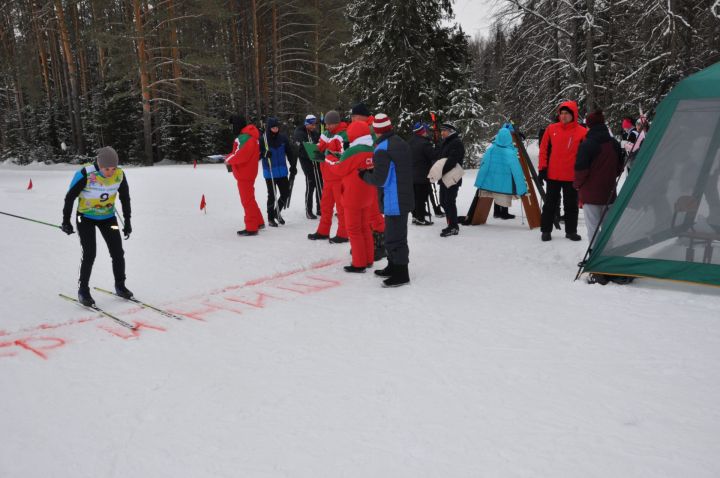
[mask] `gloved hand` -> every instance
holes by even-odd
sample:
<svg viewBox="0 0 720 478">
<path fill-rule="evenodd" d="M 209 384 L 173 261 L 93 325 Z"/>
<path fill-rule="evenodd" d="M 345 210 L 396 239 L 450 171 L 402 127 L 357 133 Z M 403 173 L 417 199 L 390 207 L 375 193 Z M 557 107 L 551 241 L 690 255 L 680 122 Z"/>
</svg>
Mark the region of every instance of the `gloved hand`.
<svg viewBox="0 0 720 478">
<path fill-rule="evenodd" d="M 540 170 L 538 174 L 538 178 L 539 178 L 541 182 L 543 182 L 547 181 L 547 169 L 542 169 L 544 170 Z"/>
<path fill-rule="evenodd" d="M 70 235 L 74 233 L 74 229 L 71 223 L 70 222 L 66 222 L 64 221 L 61 226 L 61 230 L 68 235 Z"/>
<path fill-rule="evenodd" d="M 126 218 L 125 221 L 123 229 L 123 233 L 125 236 L 125 240 L 129 239 L 130 235 L 132 232 L 132 228 L 130 218 Z"/>
<path fill-rule="evenodd" d="M 365 179 L 365 175 L 368 174 L 369 171 L 366 169 L 362 169 L 358 171 L 358 176 L 359 174 L 360 179 L 364 181 Z"/>
</svg>

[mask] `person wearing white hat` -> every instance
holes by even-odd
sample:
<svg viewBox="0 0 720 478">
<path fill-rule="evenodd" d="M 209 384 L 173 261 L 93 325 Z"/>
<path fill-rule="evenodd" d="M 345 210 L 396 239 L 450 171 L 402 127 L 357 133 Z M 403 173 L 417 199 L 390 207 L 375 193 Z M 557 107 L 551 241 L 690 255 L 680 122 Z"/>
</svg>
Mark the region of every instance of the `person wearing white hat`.
<svg viewBox="0 0 720 478">
<path fill-rule="evenodd" d="M 322 178 L 318 163 L 311 161 L 302 143 L 310 143 L 317 144 L 320 137 L 317 127 L 318 120 L 314 114 L 308 114 L 305 118 L 304 123 L 296 127 L 293 136 L 293 140 L 298 151 L 298 158 L 305 177 L 306 187 L 305 198 L 306 218 L 315 220 L 320 213 L 320 208 L 322 185 Z"/>
</svg>

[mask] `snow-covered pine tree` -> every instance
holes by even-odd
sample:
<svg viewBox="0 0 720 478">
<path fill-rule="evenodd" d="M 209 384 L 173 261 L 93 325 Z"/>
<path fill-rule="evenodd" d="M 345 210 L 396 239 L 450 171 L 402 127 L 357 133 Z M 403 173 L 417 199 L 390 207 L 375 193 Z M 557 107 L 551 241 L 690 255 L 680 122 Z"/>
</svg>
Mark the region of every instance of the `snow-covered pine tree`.
<svg viewBox="0 0 720 478">
<path fill-rule="evenodd" d="M 464 143 L 466 151 L 464 162 L 465 168 L 476 168 L 481 155 L 484 151 L 483 138 L 487 137 L 490 124 L 483 120 L 484 109 L 478 101 L 480 92 L 475 82 L 470 82 L 466 87 L 455 89 L 450 95 L 450 105 L 445 112 L 445 117 L 450 119 L 458 129 Z"/>
<path fill-rule="evenodd" d="M 450 0 L 408 0 L 401 2 L 387 2 L 375 0 L 351 0 L 345 13 L 352 26 L 352 39 L 343 45 L 345 52 L 344 62 L 334 68 L 332 80 L 356 101 L 362 100 L 390 116 L 398 128 L 406 128 L 419 118 L 426 117 L 429 110 L 441 110 L 448 106 L 448 96 L 454 89 L 465 87 L 466 77 L 462 76 L 466 69 L 468 56 L 465 36 L 457 26 L 444 26 L 442 22 L 453 19 L 452 9 Z"/>
</svg>

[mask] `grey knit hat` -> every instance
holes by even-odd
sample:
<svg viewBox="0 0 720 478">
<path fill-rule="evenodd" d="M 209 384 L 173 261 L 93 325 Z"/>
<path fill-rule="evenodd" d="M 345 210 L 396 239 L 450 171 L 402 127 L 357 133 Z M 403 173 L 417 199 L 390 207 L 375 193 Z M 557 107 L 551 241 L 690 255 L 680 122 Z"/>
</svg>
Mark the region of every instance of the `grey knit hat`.
<svg viewBox="0 0 720 478">
<path fill-rule="evenodd" d="M 97 161 L 99 168 L 112 168 L 118 166 L 119 160 L 117 152 L 110 146 L 106 146 L 97 150 Z"/>
<path fill-rule="evenodd" d="M 339 124 L 341 120 L 340 115 L 337 111 L 333 110 L 326 112 L 324 119 L 325 124 Z"/>
</svg>

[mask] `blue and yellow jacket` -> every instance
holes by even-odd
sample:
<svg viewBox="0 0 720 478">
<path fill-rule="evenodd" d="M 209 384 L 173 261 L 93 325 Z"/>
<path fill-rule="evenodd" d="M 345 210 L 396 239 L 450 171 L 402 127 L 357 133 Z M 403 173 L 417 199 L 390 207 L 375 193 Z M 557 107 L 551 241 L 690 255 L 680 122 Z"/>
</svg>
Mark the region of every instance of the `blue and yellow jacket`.
<svg viewBox="0 0 720 478">
<path fill-rule="evenodd" d="M 84 167 L 75 173 L 66 196 L 63 211 L 63 222 L 69 222 L 75 199 L 78 198 L 77 214 L 90 219 L 99 220 L 109 219 L 115 216 L 115 200 L 119 196 L 122 205 L 123 215 L 126 221 L 131 218 L 131 210 L 129 188 L 127 180 L 123 170 L 119 166 L 111 177 L 104 177 L 96 163 L 84 166 Z"/>
</svg>

